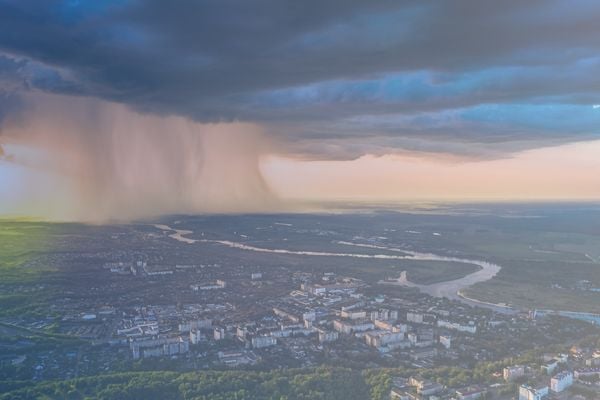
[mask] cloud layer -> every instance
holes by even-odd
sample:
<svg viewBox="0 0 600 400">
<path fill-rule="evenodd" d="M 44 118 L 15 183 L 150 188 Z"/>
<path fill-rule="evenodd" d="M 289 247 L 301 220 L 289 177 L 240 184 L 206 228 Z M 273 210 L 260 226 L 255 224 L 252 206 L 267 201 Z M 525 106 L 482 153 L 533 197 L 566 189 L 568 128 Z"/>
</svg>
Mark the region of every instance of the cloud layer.
<svg viewBox="0 0 600 400">
<path fill-rule="evenodd" d="M 181 115 L 203 122 L 242 120 L 260 124 L 283 144 L 281 151 L 309 158 L 336 159 L 406 151 L 440 152 L 475 158 L 498 158 L 519 150 L 599 138 L 600 110 L 592 106 L 600 103 L 600 3 L 591 0 L 557 1 L 373 1 L 309 0 L 301 2 L 273 0 L 240 1 L 144 1 L 6 0 L 0 3 L 0 119 L 13 112 L 19 92 L 32 90 L 92 97 L 122 103 L 144 112 Z"/>
</svg>

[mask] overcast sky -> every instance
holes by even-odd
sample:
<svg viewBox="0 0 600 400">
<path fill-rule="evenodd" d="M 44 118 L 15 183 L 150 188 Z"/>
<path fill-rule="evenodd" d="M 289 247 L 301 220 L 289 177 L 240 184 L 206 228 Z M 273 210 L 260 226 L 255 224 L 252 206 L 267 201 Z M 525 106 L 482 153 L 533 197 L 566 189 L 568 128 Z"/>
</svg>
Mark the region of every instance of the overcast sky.
<svg viewBox="0 0 600 400">
<path fill-rule="evenodd" d="M 507 159 L 524 151 L 600 139 L 600 2 L 593 0 L 354 1 L 350 0 L 238 0 L 191 1 L 127 0 L 0 0 L 0 120 L 27 118 L 27 95 L 42 93 L 91 98 L 127 106 L 136 112 L 188 118 L 198 123 L 239 122 L 258 125 L 276 144 L 277 152 L 294 159 L 329 161 L 355 160 L 365 156 L 418 153 L 433 157 L 488 161 Z"/>
</svg>

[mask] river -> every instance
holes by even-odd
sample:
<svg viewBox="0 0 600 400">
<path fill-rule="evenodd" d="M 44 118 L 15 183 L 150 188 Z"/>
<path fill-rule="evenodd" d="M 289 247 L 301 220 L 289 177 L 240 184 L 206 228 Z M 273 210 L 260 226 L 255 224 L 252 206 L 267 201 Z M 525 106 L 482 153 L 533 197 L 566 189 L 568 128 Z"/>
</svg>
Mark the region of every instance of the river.
<svg viewBox="0 0 600 400">
<path fill-rule="evenodd" d="M 343 257 L 373 259 L 407 260 L 457 262 L 471 264 L 478 266 L 479 270 L 460 278 L 427 285 L 419 284 L 409 281 L 406 275 L 406 271 L 402 272 L 399 278 L 395 280 L 380 281 L 381 284 L 396 285 L 416 288 L 422 292 L 435 297 L 457 300 L 467 304 L 491 309 L 497 312 L 512 313 L 517 312 L 508 306 L 480 301 L 476 299 L 469 298 L 462 294 L 463 290 L 479 282 L 483 282 L 492 278 L 501 270 L 501 266 L 486 261 L 443 256 L 430 253 L 424 253 L 391 247 L 342 241 L 336 243 L 349 246 L 377 249 L 401 253 L 397 255 L 389 254 L 372 254 L 331 252 L 264 248 L 237 242 L 223 240 L 201 239 L 192 239 L 184 236 L 194 233 L 193 231 L 174 229 L 167 225 L 156 224 L 155 227 L 162 230 L 175 232 L 167 236 L 186 244 L 203 243 L 212 243 L 247 251 L 305 256 L 332 257 Z"/>
</svg>

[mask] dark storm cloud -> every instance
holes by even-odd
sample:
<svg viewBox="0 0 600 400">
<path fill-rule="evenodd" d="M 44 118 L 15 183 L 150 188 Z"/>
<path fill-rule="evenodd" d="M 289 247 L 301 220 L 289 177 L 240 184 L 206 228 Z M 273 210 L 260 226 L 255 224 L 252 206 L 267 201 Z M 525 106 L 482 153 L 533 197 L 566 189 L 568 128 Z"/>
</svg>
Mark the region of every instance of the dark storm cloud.
<svg viewBox="0 0 600 400">
<path fill-rule="evenodd" d="M 26 83 L 20 71 L 27 62 L 19 61 L 6 57 L 0 56 L 0 135 L 1 133 L 2 123 L 6 117 L 19 112 L 22 106 L 18 92 L 26 87 Z"/>
<path fill-rule="evenodd" d="M 0 49 L 22 66 L 14 81 L 25 77 L 28 87 L 53 92 L 93 96 L 124 103 L 146 112 L 182 114 L 201 121 L 244 120 L 264 123 L 274 133 L 291 142 L 293 151 L 330 157 L 353 157 L 366 152 L 385 152 L 403 149 L 493 156 L 521 149 L 597 137 L 600 110 L 591 107 L 600 101 L 600 4 L 594 1 L 374 1 L 196 1 L 16 1 L 0 1 Z"/>
</svg>

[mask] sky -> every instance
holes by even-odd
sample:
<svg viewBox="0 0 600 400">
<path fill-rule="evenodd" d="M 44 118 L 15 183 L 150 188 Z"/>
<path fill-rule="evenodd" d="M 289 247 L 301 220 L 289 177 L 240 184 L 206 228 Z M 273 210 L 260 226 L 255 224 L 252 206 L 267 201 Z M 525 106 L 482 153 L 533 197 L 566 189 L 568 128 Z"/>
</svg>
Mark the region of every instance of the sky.
<svg viewBox="0 0 600 400">
<path fill-rule="evenodd" d="M 600 200 L 600 83 L 600 3 L 592 0 L 471 1 L 235 0 L 228 1 L 88 0 L 0 0 L 0 214 L 35 214 L 51 218 L 85 220 L 132 219 L 169 213 L 291 211 L 303 200 L 540 200 Z"/>
</svg>

